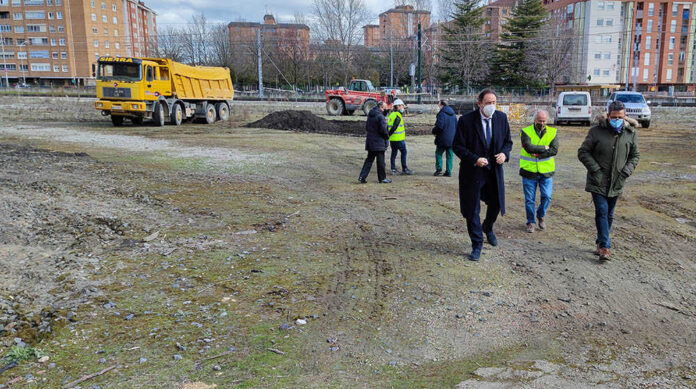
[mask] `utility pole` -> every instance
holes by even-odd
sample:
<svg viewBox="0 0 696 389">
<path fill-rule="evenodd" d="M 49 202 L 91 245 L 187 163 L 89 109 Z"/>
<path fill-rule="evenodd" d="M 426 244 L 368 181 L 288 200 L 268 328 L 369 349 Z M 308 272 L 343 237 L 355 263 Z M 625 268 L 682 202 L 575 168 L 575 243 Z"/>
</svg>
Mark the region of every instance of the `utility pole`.
<svg viewBox="0 0 696 389">
<path fill-rule="evenodd" d="M 393 88 L 394 84 L 393 62 L 393 31 L 390 27 L 390 87 Z"/>
<path fill-rule="evenodd" d="M 416 92 L 418 93 L 417 102 L 419 104 L 421 104 L 421 94 L 422 90 L 421 83 L 421 57 L 422 41 L 421 26 L 421 22 L 419 19 L 418 28 L 418 33 L 417 37 L 418 41 L 418 45 L 417 68 L 417 88 Z"/>
<path fill-rule="evenodd" d="M 258 70 L 259 92 L 259 98 L 263 100 L 263 83 L 262 68 L 261 45 L 261 26 L 258 27 L 257 34 L 257 52 Z"/>
<path fill-rule="evenodd" d="M 6 88 L 9 88 L 9 83 L 7 66 L 5 54 L 4 42 L 4 38 L 1 32 L 0 33 L 0 42 L 3 60 L 3 65 L 5 80 L 5 84 Z"/>
</svg>

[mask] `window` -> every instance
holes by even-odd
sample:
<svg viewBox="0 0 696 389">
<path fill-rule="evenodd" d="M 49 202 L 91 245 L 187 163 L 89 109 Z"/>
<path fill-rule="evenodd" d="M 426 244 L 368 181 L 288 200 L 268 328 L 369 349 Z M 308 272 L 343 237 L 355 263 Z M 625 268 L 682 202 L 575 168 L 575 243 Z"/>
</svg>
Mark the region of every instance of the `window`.
<svg viewBox="0 0 696 389">
<path fill-rule="evenodd" d="M 28 68 L 28 64 L 20 64 L 20 68 L 19 68 L 21 72 L 27 72 L 29 67 Z"/>
<path fill-rule="evenodd" d="M 106 48 L 110 48 L 110 44 L 109 41 L 105 41 L 104 47 Z"/>
<path fill-rule="evenodd" d="M 600 52 L 596 52 L 594 55 L 594 58 L 597 59 L 601 59 L 602 54 Z"/>
<path fill-rule="evenodd" d="M 93 26 L 92 28 L 92 32 L 95 34 L 99 33 L 98 32 L 97 28 Z"/>
<path fill-rule="evenodd" d="M 46 25 L 44 24 L 40 25 L 28 25 L 26 26 L 27 32 L 46 32 Z"/>
<path fill-rule="evenodd" d="M 676 20 L 672 20 L 670 24 L 670 31 L 671 33 L 675 33 L 676 31 L 676 25 L 677 21 Z"/>
<path fill-rule="evenodd" d="M 106 15 L 102 15 L 102 20 L 104 23 L 108 22 L 108 19 Z"/>
<path fill-rule="evenodd" d="M 609 10 L 614 10 L 614 2 L 612 1 L 607 1 L 606 6 L 608 11 Z"/>
<path fill-rule="evenodd" d="M 612 36 L 610 35 L 604 35 L 603 38 L 603 42 L 606 43 L 611 43 L 612 41 Z"/>
<path fill-rule="evenodd" d="M 667 69 L 666 74 L 666 80 L 672 80 L 672 69 Z"/>
<path fill-rule="evenodd" d="M 112 4 L 112 11 L 116 12 L 117 10 L 117 6 L 114 4 Z"/>
<path fill-rule="evenodd" d="M 119 35 L 119 33 L 117 29 L 115 29 L 114 32 L 114 36 L 118 37 Z"/>
<path fill-rule="evenodd" d="M 606 24 L 606 26 L 613 26 L 613 19 L 611 18 L 607 18 L 605 22 Z"/>
<path fill-rule="evenodd" d="M 101 2 L 101 7 L 104 11 L 106 8 L 106 4 L 103 2 Z"/>
<path fill-rule="evenodd" d="M 45 19 L 45 15 L 44 11 L 33 11 L 31 12 L 25 12 L 25 18 L 28 19 Z"/>
<path fill-rule="evenodd" d="M 118 20 L 116 16 L 115 16 L 111 18 L 113 19 L 112 20 L 113 24 L 118 24 Z"/>
<path fill-rule="evenodd" d="M 645 49 L 647 50 L 651 49 L 651 45 L 652 37 L 648 36 L 645 39 Z"/>
<path fill-rule="evenodd" d="M 674 50 L 675 48 L 675 37 L 670 37 L 669 40 L 669 50 Z"/>
<path fill-rule="evenodd" d="M 53 72 L 59 72 L 60 70 L 60 69 L 59 65 L 54 65 L 53 68 Z"/>
<path fill-rule="evenodd" d="M 24 26 L 16 26 L 14 27 L 15 33 L 24 33 L 25 29 L 24 30 Z"/>
<path fill-rule="evenodd" d="M 604 24 L 604 19 L 602 18 L 598 18 L 597 21 L 597 26 L 603 26 Z"/>
<path fill-rule="evenodd" d="M 56 19 L 60 20 L 64 18 L 63 17 L 62 12 L 58 11 L 57 13 L 56 11 Z"/>
<path fill-rule="evenodd" d="M 25 52 L 18 52 L 17 54 L 17 58 L 20 59 L 27 59 L 27 53 Z"/>
<path fill-rule="evenodd" d="M 602 73 L 603 76 L 609 76 L 610 74 L 610 70 L 608 69 L 604 69 Z"/>
<path fill-rule="evenodd" d="M 12 26 L 8 25 L 0 25 L 0 32 L 11 32 L 12 28 Z"/>
<path fill-rule="evenodd" d="M 4 64 L 0 63 L 0 70 L 5 70 L 12 71 L 16 70 L 16 64 L 9 64 L 11 63 Z"/>
<path fill-rule="evenodd" d="M 610 52 L 606 52 L 604 55 L 604 59 L 607 60 L 611 59 L 611 54 Z"/>
<path fill-rule="evenodd" d="M 32 37 L 30 38 L 29 39 L 29 44 L 34 45 L 48 45 L 48 38 L 40 37 Z"/>
<path fill-rule="evenodd" d="M 97 14 L 93 13 L 91 15 L 91 19 L 92 21 L 96 21 L 97 20 L 96 15 Z"/>
<path fill-rule="evenodd" d="M 58 32 L 64 32 L 64 27 L 63 25 L 59 25 L 58 28 Z"/>
<path fill-rule="evenodd" d="M 603 1 L 598 1 L 597 4 L 597 8 L 601 10 L 604 10 L 605 8 L 605 2 Z"/>
<path fill-rule="evenodd" d="M 67 52 L 61 52 L 61 59 L 67 59 Z"/>
<path fill-rule="evenodd" d="M 26 5 L 37 5 L 41 6 L 44 5 L 44 0 L 25 0 L 24 3 Z"/>
<path fill-rule="evenodd" d="M 105 36 L 106 34 L 108 37 L 108 28 L 104 28 L 103 30 Z"/>
<path fill-rule="evenodd" d="M 146 80 L 148 81 L 152 81 L 154 80 L 153 69 L 151 66 L 147 66 L 146 75 Z"/>
<path fill-rule="evenodd" d="M 668 59 L 667 64 L 669 65 L 673 65 L 674 61 L 674 55 L 673 53 L 669 53 L 668 55 Z"/>
<path fill-rule="evenodd" d="M 647 22 L 647 26 L 646 31 L 648 32 L 652 32 L 653 26 L 653 20 L 648 20 Z"/>
<path fill-rule="evenodd" d="M 66 44 L 66 39 L 64 38 L 60 38 L 59 41 L 59 45 L 61 46 L 65 46 Z"/>
<path fill-rule="evenodd" d="M 52 33 L 55 33 L 56 31 L 56 29 L 54 25 L 50 25 L 49 27 L 49 31 Z"/>
<path fill-rule="evenodd" d="M 600 74 L 600 69 L 594 69 L 593 73 L 595 76 L 599 76 Z"/>
<path fill-rule="evenodd" d="M 595 35 L 595 43 L 601 43 L 602 41 L 602 36 L 600 35 Z"/>
<path fill-rule="evenodd" d="M 99 47 L 99 42 L 98 40 L 94 40 L 94 47 Z"/>
<path fill-rule="evenodd" d="M 675 17 L 677 16 L 678 12 L 678 6 L 677 4 L 673 4 L 672 9 L 672 16 Z"/>
<path fill-rule="evenodd" d="M 50 42 L 51 46 L 56 46 L 57 44 L 57 40 L 55 38 L 51 38 Z"/>
<path fill-rule="evenodd" d="M 654 16 L 654 3 L 649 3 L 648 8 L 648 16 Z"/>
<path fill-rule="evenodd" d="M 14 13 L 13 16 L 14 20 L 23 20 L 23 14 L 20 12 L 16 13 Z"/>
<path fill-rule="evenodd" d="M 160 67 L 158 68 L 159 70 L 160 80 L 165 81 L 169 80 L 169 69 L 166 67 Z"/>
<path fill-rule="evenodd" d="M 649 70 L 646 68 L 644 69 L 643 70 L 643 81 L 647 81 L 648 79 Z"/>
<path fill-rule="evenodd" d="M 62 65 L 62 72 L 68 72 L 68 65 Z"/>
<path fill-rule="evenodd" d="M 120 44 L 119 42 L 115 42 L 115 47 L 116 49 L 120 49 Z"/>
<path fill-rule="evenodd" d="M 49 51 L 47 50 L 40 50 L 36 51 L 30 51 L 29 54 L 29 58 L 47 59 L 49 58 Z"/>
<path fill-rule="evenodd" d="M 645 53 L 644 60 L 644 66 L 649 66 L 650 64 L 650 53 Z"/>
<path fill-rule="evenodd" d="M 93 0 L 90 1 L 90 5 L 93 9 L 95 6 L 95 1 Z"/>
</svg>

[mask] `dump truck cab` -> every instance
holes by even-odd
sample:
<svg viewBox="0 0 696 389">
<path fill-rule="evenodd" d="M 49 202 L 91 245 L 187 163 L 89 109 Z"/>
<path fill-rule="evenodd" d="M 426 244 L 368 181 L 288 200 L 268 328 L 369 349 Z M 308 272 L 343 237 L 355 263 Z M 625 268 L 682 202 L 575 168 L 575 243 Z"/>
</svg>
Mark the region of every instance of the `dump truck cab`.
<svg viewBox="0 0 696 389">
<path fill-rule="evenodd" d="M 210 123 L 219 118 L 226 121 L 229 116 L 229 106 L 234 94 L 228 68 L 195 67 L 182 64 L 163 58 L 101 57 L 98 61 L 96 90 L 98 99 L 94 106 L 106 116 L 110 115 L 114 125 L 121 125 L 124 119 L 129 119 L 135 124 L 140 124 L 145 119 L 152 119 L 156 125 L 161 125 L 167 120 L 178 125 L 183 120 L 194 117 L 204 118 Z"/>
</svg>

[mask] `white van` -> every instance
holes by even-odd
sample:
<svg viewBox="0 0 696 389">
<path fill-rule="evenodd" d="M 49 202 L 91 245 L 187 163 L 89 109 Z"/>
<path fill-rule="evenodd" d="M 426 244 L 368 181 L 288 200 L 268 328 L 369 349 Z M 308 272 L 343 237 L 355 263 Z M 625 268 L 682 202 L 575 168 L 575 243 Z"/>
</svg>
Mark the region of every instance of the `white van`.
<svg viewBox="0 0 696 389">
<path fill-rule="evenodd" d="M 561 92 L 558 97 L 555 112 L 554 124 L 559 124 L 564 121 L 567 125 L 571 122 L 578 122 L 589 125 L 591 124 L 591 114 L 592 116 L 591 100 L 589 92 L 575 91 L 570 91 L 568 92 Z"/>
</svg>

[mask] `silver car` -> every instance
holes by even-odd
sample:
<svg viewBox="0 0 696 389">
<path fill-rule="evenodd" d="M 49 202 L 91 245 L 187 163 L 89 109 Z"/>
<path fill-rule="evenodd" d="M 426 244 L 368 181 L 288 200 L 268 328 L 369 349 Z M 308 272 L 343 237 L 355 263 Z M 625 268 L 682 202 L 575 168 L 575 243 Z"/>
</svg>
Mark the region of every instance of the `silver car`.
<svg viewBox="0 0 696 389">
<path fill-rule="evenodd" d="M 606 106 L 608 113 L 609 105 L 614 101 L 619 101 L 625 104 L 626 110 L 626 115 L 638 121 L 643 128 L 648 128 L 651 120 L 651 111 L 647 103 L 642 94 L 635 92 L 621 91 L 623 92 L 615 92 L 610 96 Z"/>
</svg>

